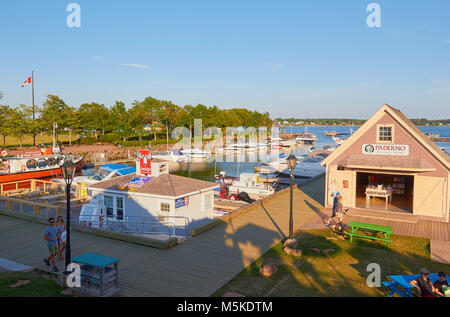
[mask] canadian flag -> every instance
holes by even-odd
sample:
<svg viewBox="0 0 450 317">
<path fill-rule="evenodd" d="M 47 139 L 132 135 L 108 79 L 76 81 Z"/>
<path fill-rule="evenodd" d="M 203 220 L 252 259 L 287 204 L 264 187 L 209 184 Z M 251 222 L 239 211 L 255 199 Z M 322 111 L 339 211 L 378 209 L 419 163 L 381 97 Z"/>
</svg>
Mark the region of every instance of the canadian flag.
<svg viewBox="0 0 450 317">
<path fill-rule="evenodd" d="M 31 84 L 32 80 L 32 79 L 31 75 L 22 85 L 22 88 L 27 85 L 30 84 Z"/>
</svg>

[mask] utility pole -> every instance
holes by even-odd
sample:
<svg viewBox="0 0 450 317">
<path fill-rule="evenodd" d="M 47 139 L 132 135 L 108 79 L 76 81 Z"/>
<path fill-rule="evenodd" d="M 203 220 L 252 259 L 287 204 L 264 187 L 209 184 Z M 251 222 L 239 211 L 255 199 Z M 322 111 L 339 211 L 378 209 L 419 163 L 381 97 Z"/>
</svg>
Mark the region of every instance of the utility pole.
<svg viewBox="0 0 450 317">
<path fill-rule="evenodd" d="M 35 109 L 34 92 L 34 71 L 32 71 L 32 81 L 31 79 L 32 87 L 32 102 L 33 120 L 33 145 L 36 146 L 36 140 L 35 125 Z"/>
</svg>

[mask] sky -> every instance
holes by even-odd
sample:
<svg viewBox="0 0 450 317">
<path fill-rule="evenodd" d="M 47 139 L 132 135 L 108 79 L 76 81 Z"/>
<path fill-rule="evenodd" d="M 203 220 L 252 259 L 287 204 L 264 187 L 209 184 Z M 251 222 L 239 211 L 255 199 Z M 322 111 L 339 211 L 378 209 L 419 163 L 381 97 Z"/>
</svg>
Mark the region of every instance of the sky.
<svg viewBox="0 0 450 317">
<path fill-rule="evenodd" d="M 243 107 L 270 113 L 272 118 L 368 118 L 386 103 L 398 108 L 411 118 L 450 119 L 450 0 L 413 1 L 407 0 L 370 1 L 358 0 L 284 0 L 280 1 L 250 0 L 107 0 L 24 0 L 20 1 L 4 0 L 0 2 L 0 90 L 5 95 L 0 103 L 14 106 L 31 103 L 31 87 L 21 88 L 21 84 L 35 71 L 35 102 L 40 106 L 48 94 L 59 95 L 68 105 L 77 106 L 86 102 L 99 102 L 111 107 L 117 99 L 129 105 L 148 96 L 172 101 L 181 106 L 188 104 L 218 105 L 223 108 Z M 72 2 L 79 4 L 81 11 L 81 26 L 72 28 L 67 25 L 67 5 Z M 376 2 L 380 7 L 380 27 L 369 27 L 367 5 Z"/>
</svg>

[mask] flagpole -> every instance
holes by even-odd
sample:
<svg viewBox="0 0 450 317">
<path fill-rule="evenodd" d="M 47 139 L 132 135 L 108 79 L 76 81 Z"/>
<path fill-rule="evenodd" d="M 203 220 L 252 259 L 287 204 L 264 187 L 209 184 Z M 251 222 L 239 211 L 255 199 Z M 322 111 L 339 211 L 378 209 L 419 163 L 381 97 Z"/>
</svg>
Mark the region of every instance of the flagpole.
<svg viewBox="0 0 450 317">
<path fill-rule="evenodd" d="M 32 102 L 33 120 L 33 143 L 35 147 L 36 145 L 36 136 L 34 127 L 35 121 L 35 109 L 34 92 L 34 71 L 32 71 Z"/>
</svg>

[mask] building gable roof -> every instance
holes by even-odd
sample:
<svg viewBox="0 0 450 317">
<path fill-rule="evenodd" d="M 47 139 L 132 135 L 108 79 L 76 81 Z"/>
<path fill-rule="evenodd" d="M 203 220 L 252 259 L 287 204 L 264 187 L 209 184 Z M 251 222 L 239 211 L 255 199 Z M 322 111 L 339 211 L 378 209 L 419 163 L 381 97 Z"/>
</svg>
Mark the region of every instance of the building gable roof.
<svg viewBox="0 0 450 317">
<path fill-rule="evenodd" d="M 381 117 L 387 113 L 411 134 L 421 144 L 430 152 L 448 169 L 450 169 L 450 157 L 443 151 L 428 137 L 421 131 L 399 110 L 389 105 L 385 104 L 371 117 L 352 135 L 340 146 L 325 159 L 320 164 L 324 165 L 328 164 L 336 159 L 374 125 L 378 122 Z"/>
<path fill-rule="evenodd" d="M 127 183 L 137 177 L 135 173 L 100 182 L 89 186 L 89 188 L 98 189 L 117 191 L 130 192 L 161 196 L 168 196 L 177 197 L 181 196 L 202 190 L 211 189 L 219 186 L 218 184 L 211 182 L 200 180 L 169 174 L 163 174 L 152 179 L 142 186 L 138 188 L 129 189 L 125 187 Z"/>
</svg>

